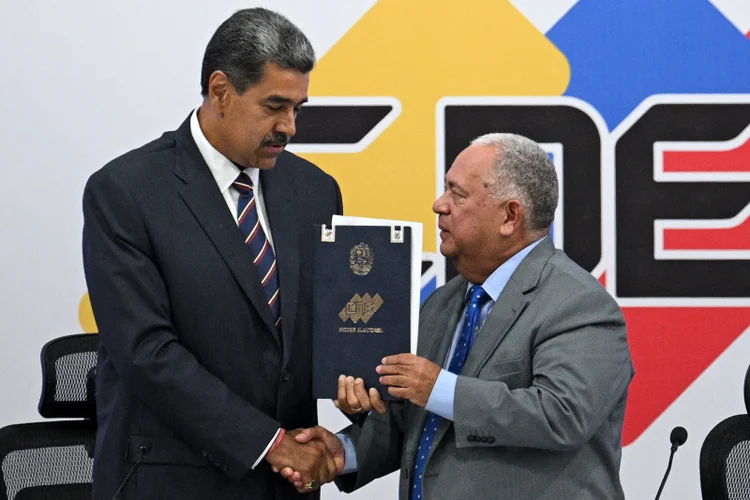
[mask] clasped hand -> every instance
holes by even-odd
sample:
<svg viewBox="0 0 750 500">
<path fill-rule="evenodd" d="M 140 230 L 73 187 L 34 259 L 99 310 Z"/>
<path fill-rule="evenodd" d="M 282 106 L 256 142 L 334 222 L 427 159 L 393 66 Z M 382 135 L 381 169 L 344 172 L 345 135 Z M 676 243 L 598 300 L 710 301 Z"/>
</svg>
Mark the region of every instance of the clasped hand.
<svg viewBox="0 0 750 500">
<path fill-rule="evenodd" d="M 293 484 L 300 493 L 308 493 L 333 480 L 344 469 L 345 459 L 343 445 L 337 437 L 322 427 L 318 426 L 310 429 L 299 429 L 287 432 L 278 447 L 266 456 L 266 460 L 275 472 L 279 473 Z"/>
<path fill-rule="evenodd" d="M 318 426 L 308 429 L 298 429 L 287 433 L 279 446 L 266 457 L 274 471 L 279 473 L 293 484 L 301 494 L 310 492 L 331 481 L 344 470 L 345 462 L 345 454 L 343 445 L 337 436 L 322 427 Z M 380 376 L 380 382 L 387 387 L 391 395 L 408 400 L 420 406 L 425 406 L 440 371 L 440 367 L 429 360 L 408 353 L 384 358 L 381 365 L 376 370 Z M 384 413 L 388 407 L 375 388 L 366 389 L 363 380 L 342 375 L 338 381 L 338 394 L 334 404 L 343 412 L 351 415 L 373 411 Z"/>
</svg>

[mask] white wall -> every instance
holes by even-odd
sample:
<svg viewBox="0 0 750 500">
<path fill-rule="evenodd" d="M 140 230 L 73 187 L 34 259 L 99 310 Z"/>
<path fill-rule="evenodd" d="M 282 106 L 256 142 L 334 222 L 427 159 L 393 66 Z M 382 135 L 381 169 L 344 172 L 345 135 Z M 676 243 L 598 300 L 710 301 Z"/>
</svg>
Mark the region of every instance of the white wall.
<svg viewBox="0 0 750 500">
<path fill-rule="evenodd" d="M 375 0 L 280 0 L 261 2 L 160 0 L 132 0 L 128 2 L 26 0 L 18 2 L 3 2 L 0 17 L 0 257 L 0 399 L 0 426 L 41 419 L 36 410 L 41 385 L 40 346 L 58 336 L 81 332 L 78 316 L 79 301 L 86 290 L 81 263 L 81 194 L 88 176 L 114 157 L 179 126 L 190 110 L 200 102 L 200 67 L 204 48 L 217 26 L 237 9 L 263 4 L 286 15 L 306 32 L 320 57 L 371 7 Z M 337 430 L 347 423 L 329 401 L 320 404 L 322 422 Z M 374 499 L 376 489 L 396 491 L 395 475 L 348 498 Z M 324 499 L 344 497 L 333 485 L 324 486 Z"/>
<path fill-rule="evenodd" d="M 376 0 L 279 0 L 262 2 L 171 0 L 132 0 L 128 2 L 27 0 L 3 3 L 0 18 L 0 246 L 0 398 L 0 425 L 41 419 L 36 412 L 40 383 L 39 347 L 55 337 L 79 332 L 78 306 L 85 289 L 80 255 L 81 193 L 87 177 L 112 158 L 178 126 L 200 99 L 199 76 L 203 50 L 212 33 L 234 10 L 262 3 L 288 16 L 307 33 L 321 58 Z M 624 450 L 623 479 L 629 500 L 653 497 L 667 463 L 669 429 L 684 424 L 692 435 L 676 458 L 673 473 L 662 498 L 699 499 L 697 457 L 702 439 L 719 419 L 742 410 L 740 386 L 750 347 L 749 329 L 638 440 Z M 346 498 L 330 485 L 324 486 L 324 498 L 378 499 L 395 497 L 397 477 L 392 475 Z M 321 423 L 335 430 L 348 422 L 327 402 L 321 402 Z M 720 380 L 737 380 L 738 386 L 728 386 Z"/>
</svg>

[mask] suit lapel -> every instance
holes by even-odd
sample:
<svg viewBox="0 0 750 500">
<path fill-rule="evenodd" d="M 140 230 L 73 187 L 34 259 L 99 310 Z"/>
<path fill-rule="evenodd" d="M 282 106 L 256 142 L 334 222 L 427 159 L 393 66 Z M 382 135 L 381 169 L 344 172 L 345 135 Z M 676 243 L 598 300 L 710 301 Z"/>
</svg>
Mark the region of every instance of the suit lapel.
<svg viewBox="0 0 750 500">
<path fill-rule="evenodd" d="M 526 256 L 512 275 L 495 303 L 487 320 L 479 331 L 474 345 L 468 355 L 461 375 L 471 377 L 476 377 L 479 371 L 497 348 L 528 304 L 527 293 L 536 288 L 546 263 L 556 250 L 548 237 L 542 241 Z"/>
<path fill-rule="evenodd" d="M 492 308 L 491 312 L 485 323 L 479 331 L 474 344 L 467 356 L 461 375 L 475 378 L 479 371 L 499 345 L 517 319 L 529 303 L 514 281 L 509 280 Z"/>
<path fill-rule="evenodd" d="M 281 326 L 284 347 L 283 362 L 285 366 L 291 351 L 299 291 L 300 257 L 300 244 L 298 222 L 294 209 L 297 205 L 293 179 L 288 178 L 287 171 L 283 168 L 283 155 L 279 158 L 277 166 L 270 170 L 264 170 L 260 172 L 261 187 L 266 214 L 268 218 L 272 236 L 279 275 L 280 296 Z"/>
<path fill-rule="evenodd" d="M 469 352 L 460 376 L 476 377 L 479 371 L 497 348 L 528 304 L 525 294 L 537 287 L 543 268 L 555 250 L 549 237 L 537 245 L 524 259 L 513 274 L 496 301 L 486 322 L 479 331 L 474 345 Z M 444 349 L 445 339 L 439 340 L 442 357 L 431 359 L 442 366 L 459 320 L 457 316 L 451 319 L 449 326 L 450 332 L 446 331 L 444 335 L 449 337 L 448 347 Z M 438 446 L 452 422 L 442 419 L 435 437 L 430 453 L 430 456 Z M 463 302 L 467 282 L 461 279 L 462 289 L 451 291 L 454 296 L 460 297 L 459 314 L 463 308 Z M 423 423 L 418 427 L 417 440 L 422 429 Z"/>
<path fill-rule="evenodd" d="M 274 321 L 267 303 L 264 291 L 260 283 L 260 277 L 248 253 L 248 249 L 243 243 L 243 238 L 210 171 L 193 140 L 188 118 L 176 132 L 178 151 L 174 174 L 184 182 L 184 186 L 179 190 L 179 194 L 201 226 L 237 280 L 241 288 L 255 308 L 270 331 L 275 333 Z M 278 335 L 273 335 L 278 342 Z"/>
</svg>

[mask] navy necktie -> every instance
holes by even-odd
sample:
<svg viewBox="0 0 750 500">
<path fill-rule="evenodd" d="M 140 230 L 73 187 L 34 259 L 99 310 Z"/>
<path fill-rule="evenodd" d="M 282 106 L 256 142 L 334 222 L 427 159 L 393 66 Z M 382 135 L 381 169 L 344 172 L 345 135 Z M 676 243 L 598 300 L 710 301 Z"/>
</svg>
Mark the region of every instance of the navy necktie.
<svg viewBox="0 0 750 500">
<path fill-rule="evenodd" d="M 261 278 L 261 282 L 277 329 L 280 328 L 280 307 L 278 274 L 276 260 L 273 250 L 260 222 L 252 180 L 244 173 L 240 173 L 232 186 L 240 193 L 237 210 L 238 225 L 251 256 Z"/>
<path fill-rule="evenodd" d="M 460 334 L 448 370 L 453 373 L 459 374 L 464 365 L 468 353 L 472 345 L 478 325 L 482 305 L 490 298 L 481 286 L 475 285 L 469 289 L 469 298 Z M 411 500 L 423 500 L 423 476 L 430 450 L 437 432 L 441 417 L 432 413 L 428 413 L 422 433 L 416 456 Z"/>
</svg>

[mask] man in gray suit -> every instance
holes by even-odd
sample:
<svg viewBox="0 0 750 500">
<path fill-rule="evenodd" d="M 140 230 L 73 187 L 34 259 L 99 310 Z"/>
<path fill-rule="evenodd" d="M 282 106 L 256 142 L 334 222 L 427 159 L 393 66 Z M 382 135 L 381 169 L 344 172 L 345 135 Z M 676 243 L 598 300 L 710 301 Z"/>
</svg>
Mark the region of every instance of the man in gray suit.
<svg viewBox="0 0 750 500">
<path fill-rule="evenodd" d="M 301 433 L 296 439 L 301 443 L 313 437 L 324 438 L 334 455 L 345 452 L 346 466 L 336 483 L 348 493 L 400 468 L 400 500 L 471 499 L 623 499 L 619 475 L 622 430 L 628 387 L 634 373 L 627 343 L 625 323 L 620 308 L 597 280 L 553 246 L 549 232 L 558 200 L 558 184 L 554 167 L 541 147 L 527 138 L 509 134 L 491 134 L 478 138 L 458 156 L 445 178 L 445 190 L 432 207 L 439 216 L 441 253 L 454 259 L 459 275 L 430 296 L 421 308 L 417 354 L 389 355 L 377 369 L 390 394 L 404 399 L 387 407 L 373 388 L 367 393 L 361 381 L 349 377 L 341 382 L 337 406 L 347 413 L 371 412 L 362 426 L 352 425 L 336 437 L 319 427 Z M 294 482 L 300 478 L 287 468 L 281 473 Z"/>
</svg>

